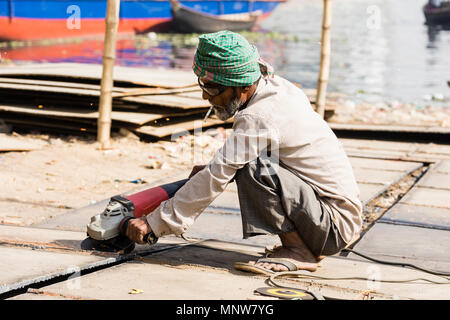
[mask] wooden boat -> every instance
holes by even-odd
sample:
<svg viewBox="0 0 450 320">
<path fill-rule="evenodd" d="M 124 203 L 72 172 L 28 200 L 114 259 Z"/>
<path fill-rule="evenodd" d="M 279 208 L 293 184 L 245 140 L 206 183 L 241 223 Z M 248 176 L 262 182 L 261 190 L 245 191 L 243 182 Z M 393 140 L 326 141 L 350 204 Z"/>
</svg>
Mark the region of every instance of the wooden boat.
<svg viewBox="0 0 450 320">
<path fill-rule="evenodd" d="M 216 32 L 222 30 L 239 31 L 252 29 L 263 12 L 260 10 L 248 12 L 230 14 L 214 15 L 189 8 L 183 5 L 177 0 L 170 0 L 172 7 L 171 11 L 172 15 L 173 24 L 177 31 L 189 33 L 203 33 Z"/>
<path fill-rule="evenodd" d="M 0 0 L 0 40 L 26 40 L 56 38 L 94 36 L 104 35 L 105 28 L 106 0 Z M 118 33 L 123 34 L 145 33 L 151 31 L 170 30 L 172 20 L 170 0 L 121 0 Z M 268 17 L 278 4 L 288 0 L 181 0 L 183 6 L 212 15 L 224 15 L 250 12 L 249 8 L 262 11 L 260 19 Z"/>
<path fill-rule="evenodd" d="M 423 11 L 426 19 L 426 23 L 431 25 L 436 24 L 450 24 L 450 1 L 442 1 L 440 7 L 436 7 L 431 5 L 432 4 L 428 3 L 423 7 Z"/>
</svg>

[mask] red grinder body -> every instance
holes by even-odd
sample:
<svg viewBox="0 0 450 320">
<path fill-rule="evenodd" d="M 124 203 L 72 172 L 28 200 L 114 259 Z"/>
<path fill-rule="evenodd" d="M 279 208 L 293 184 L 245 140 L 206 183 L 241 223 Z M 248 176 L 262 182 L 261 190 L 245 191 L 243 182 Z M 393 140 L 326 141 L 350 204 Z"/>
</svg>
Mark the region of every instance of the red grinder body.
<svg viewBox="0 0 450 320">
<path fill-rule="evenodd" d="M 164 201 L 172 197 L 189 179 L 185 179 L 179 181 L 147 189 L 131 195 L 123 196 L 119 195 L 111 198 L 107 206 L 103 212 L 92 217 L 90 222 L 87 226 L 87 234 L 93 239 L 102 241 L 116 238 L 125 234 L 129 219 L 138 218 L 147 215 L 153 211 Z"/>
<path fill-rule="evenodd" d="M 177 190 L 183 186 L 188 179 L 183 180 L 152 188 L 124 197 L 132 202 L 134 207 L 133 214 L 135 218 L 139 218 L 148 214 L 155 210 L 163 201 L 167 200 L 173 196 Z"/>
</svg>

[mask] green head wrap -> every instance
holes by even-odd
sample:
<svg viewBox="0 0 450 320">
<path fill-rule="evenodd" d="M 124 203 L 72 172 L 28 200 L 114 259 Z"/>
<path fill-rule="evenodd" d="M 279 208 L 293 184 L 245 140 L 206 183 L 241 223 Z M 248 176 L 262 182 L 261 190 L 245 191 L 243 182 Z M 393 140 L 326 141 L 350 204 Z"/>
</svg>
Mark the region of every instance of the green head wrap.
<svg viewBox="0 0 450 320">
<path fill-rule="evenodd" d="M 262 76 L 274 75 L 272 67 L 260 58 L 257 48 L 249 43 L 246 39 L 239 34 L 228 31 L 220 31 L 215 33 L 205 34 L 199 37 L 199 44 L 195 56 L 193 66 L 193 70 L 196 75 L 204 80 L 212 81 L 225 86 L 247 86 L 251 85 Z"/>
</svg>

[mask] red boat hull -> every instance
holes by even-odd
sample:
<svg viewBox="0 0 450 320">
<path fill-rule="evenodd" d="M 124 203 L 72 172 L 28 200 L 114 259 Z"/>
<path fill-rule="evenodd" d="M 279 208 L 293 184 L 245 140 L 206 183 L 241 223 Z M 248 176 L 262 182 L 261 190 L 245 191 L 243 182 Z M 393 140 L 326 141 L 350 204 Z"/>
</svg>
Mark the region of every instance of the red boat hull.
<svg viewBox="0 0 450 320">
<path fill-rule="evenodd" d="M 32 40 L 50 38 L 60 38 L 103 35 L 105 31 L 105 19 L 82 19 L 78 29 L 67 25 L 67 19 L 52 19 L 46 20 L 22 18 L 14 18 L 12 22 L 8 17 L 0 17 L 0 39 L 28 40 Z M 170 18 L 149 18 L 144 19 L 128 19 L 120 20 L 118 28 L 118 33 L 123 34 L 130 34 L 143 33 L 156 27 L 161 26 L 170 21 Z"/>
</svg>

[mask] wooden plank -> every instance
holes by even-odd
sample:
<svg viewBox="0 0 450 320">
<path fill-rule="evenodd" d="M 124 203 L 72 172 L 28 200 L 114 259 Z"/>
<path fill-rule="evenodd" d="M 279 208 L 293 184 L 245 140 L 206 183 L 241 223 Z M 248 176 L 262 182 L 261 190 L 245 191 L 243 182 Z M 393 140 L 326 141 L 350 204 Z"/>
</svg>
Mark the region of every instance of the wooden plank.
<svg viewBox="0 0 450 320">
<path fill-rule="evenodd" d="M 147 86 L 167 88 L 177 88 L 190 87 L 198 84 L 195 74 L 192 72 L 180 70 L 168 69 L 144 68 L 137 68 L 120 66 L 116 66 L 114 70 L 114 80 L 119 81 L 137 86 Z M 8 66 L 0 67 L 0 76 L 7 77 L 13 75 L 20 75 L 24 77 L 31 76 L 46 79 L 56 77 L 70 79 L 76 79 L 97 80 L 101 79 L 102 66 L 94 64 L 70 63 L 46 63 L 42 64 L 37 64 L 21 66 Z"/>
</svg>

